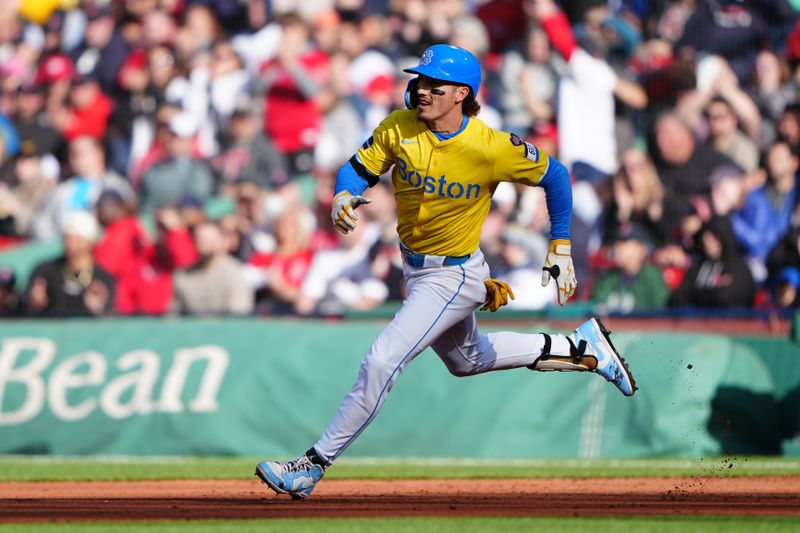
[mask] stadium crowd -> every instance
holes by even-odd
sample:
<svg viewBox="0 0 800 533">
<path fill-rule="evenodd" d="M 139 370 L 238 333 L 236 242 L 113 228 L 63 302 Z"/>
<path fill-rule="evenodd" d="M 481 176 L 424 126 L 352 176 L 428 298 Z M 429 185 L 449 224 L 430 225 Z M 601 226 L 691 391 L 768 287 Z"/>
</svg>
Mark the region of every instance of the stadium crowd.
<svg viewBox="0 0 800 533">
<path fill-rule="evenodd" d="M 618 314 L 679 308 L 792 310 L 800 300 L 800 217 L 797 176 L 800 159 L 800 0 L 403 0 L 0 0 L 0 238 L 5 249 L 61 241 L 64 254 L 23 273 L 0 267 L 0 312 L 3 316 L 215 314 L 332 314 L 371 308 L 402 297 L 402 257 L 397 246 L 392 190 L 388 176 L 370 190 L 358 230 L 346 236 L 333 231 L 329 215 L 335 173 L 387 114 L 401 107 L 408 78 L 401 74 L 431 44 L 447 42 L 470 49 L 484 64 L 480 119 L 495 128 L 515 132 L 561 159 L 572 172 L 574 197 L 573 252 L 579 282 L 577 299 Z M 482 234 L 482 247 L 495 276 L 509 282 L 517 296 L 511 308 L 540 309 L 555 303 L 555 288 L 540 285 L 549 224 L 542 190 L 503 184 L 498 188 Z"/>
</svg>

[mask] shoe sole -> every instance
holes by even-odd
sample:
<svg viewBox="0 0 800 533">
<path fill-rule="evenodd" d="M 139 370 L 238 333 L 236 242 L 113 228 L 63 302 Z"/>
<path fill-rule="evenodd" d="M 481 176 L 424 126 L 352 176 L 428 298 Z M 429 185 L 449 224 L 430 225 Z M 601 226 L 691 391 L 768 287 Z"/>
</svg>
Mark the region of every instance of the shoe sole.
<svg viewBox="0 0 800 533">
<path fill-rule="evenodd" d="M 630 382 L 632 387 L 631 394 L 626 396 L 632 396 L 639 389 L 630 371 L 628 364 L 623 357 L 622 357 L 613 344 L 610 338 L 611 331 L 607 328 L 598 317 L 591 318 L 595 321 L 600 331 L 603 335 L 607 343 L 611 349 L 617 361 L 618 365 L 620 365 L 627 378 Z"/>
<path fill-rule="evenodd" d="M 297 493 L 290 492 L 280 488 L 273 484 L 267 475 L 266 475 L 258 464 L 255 470 L 255 475 L 259 478 L 261 482 L 265 484 L 271 489 L 278 494 L 289 494 L 293 500 L 301 500 L 305 498 L 305 495 L 301 495 Z"/>
</svg>

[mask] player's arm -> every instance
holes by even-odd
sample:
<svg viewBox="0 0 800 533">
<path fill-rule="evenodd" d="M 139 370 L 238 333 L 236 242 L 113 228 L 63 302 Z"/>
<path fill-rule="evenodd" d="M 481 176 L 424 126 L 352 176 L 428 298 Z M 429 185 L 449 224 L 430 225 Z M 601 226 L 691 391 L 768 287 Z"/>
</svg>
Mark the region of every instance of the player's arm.
<svg viewBox="0 0 800 533">
<path fill-rule="evenodd" d="M 369 186 L 374 185 L 378 180 L 377 176 L 372 176 L 357 159 L 357 155 L 355 155 L 339 169 L 334 188 L 334 193 L 331 216 L 336 229 L 345 234 L 355 229 L 358 217 L 355 211 L 357 207 L 371 201 L 361 196 Z"/>
<path fill-rule="evenodd" d="M 390 115 L 375 131 L 372 135 L 349 160 L 338 171 L 335 184 L 331 215 L 334 226 L 341 232 L 345 234 L 355 229 L 358 218 L 355 211 L 357 207 L 370 201 L 362 196 L 365 190 L 378 182 L 380 175 L 391 167 L 393 159 L 393 154 L 391 148 L 391 129 L 394 117 Z"/>
<path fill-rule="evenodd" d="M 547 206 L 551 224 L 550 248 L 545 260 L 543 271 L 542 284 L 547 285 L 551 278 L 555 280 L 558 290 L 558 301 L 563 306 L 574 293 L 577 284 L 571 254 L 570 228 L 572 217 L 572 193 L 569 173 L 562 163 L 514 134 L 495 131 L 495 173 L 498 179 L 533 186 L 540 186 L 545 190 Z"/>
<path fill-rule="evenodd" d="M 551 238 L 549 250 L 543 268 L 542 285 L 546 286 L 550 282 L 551 276 L 557 283 L 559 304 L 563 306 L 574 293 L 577 283 L 571 253 L 570 229 L 572 216 L 572 192 L 569 172 L 561 162 L 554 158 L 548 157 L 548 167 L 538 184 L 545 190 L 547 206 L 551 224 Z"/>
</svg>

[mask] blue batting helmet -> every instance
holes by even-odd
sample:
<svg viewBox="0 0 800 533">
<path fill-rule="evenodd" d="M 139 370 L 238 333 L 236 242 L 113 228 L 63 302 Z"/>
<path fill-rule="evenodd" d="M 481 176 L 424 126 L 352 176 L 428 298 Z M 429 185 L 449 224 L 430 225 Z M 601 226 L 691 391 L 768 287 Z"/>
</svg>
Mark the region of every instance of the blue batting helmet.
<svg viewBox="0 0 800 533">
<path fill-rule="evenodd" d="M 432 46 L 425 50 L 420 59 L 418 66 L 404 69 L 404 71 L 451 83 L 462 84 L 470 87 L 474 95 L 476 95 L 481 81 L 481 67 L 476 57 L 465 49 L 450 45 L 438 44 Z"/>
</svg>

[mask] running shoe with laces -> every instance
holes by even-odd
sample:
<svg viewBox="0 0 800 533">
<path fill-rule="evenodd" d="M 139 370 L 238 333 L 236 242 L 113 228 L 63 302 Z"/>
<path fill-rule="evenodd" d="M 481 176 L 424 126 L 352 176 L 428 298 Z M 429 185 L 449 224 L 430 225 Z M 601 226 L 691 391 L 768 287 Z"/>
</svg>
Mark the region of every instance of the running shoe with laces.
<svg viewBox="0 0 800 533">
<path fill-rule="evenodd" d="M 626 396 L 632 396 L 637 389 L 634 379 L 629 370 L 627 364 L 614 347 L 610 339 L 610 332 L 597 318 L 593 317 L 576 328 L 571 337 L 575 344 L 579 344 L 581 340 L 585 341 L 589 349 L 588 353 L 597 357 L 597 365 L 593 372 L 597 373 L 613 384 Z"/>
<path fill-rule="evenodd" d="M 256 476 L 278 494 L 288 494 L 294 499 L 303 499 L 310 495 L 316 485 L 325 474 L 325 469 L 311 460 L 306 454 L 295 460 L 283 462 L 271 461 L 258 462 L 255 472 Z"/>
</svg>

